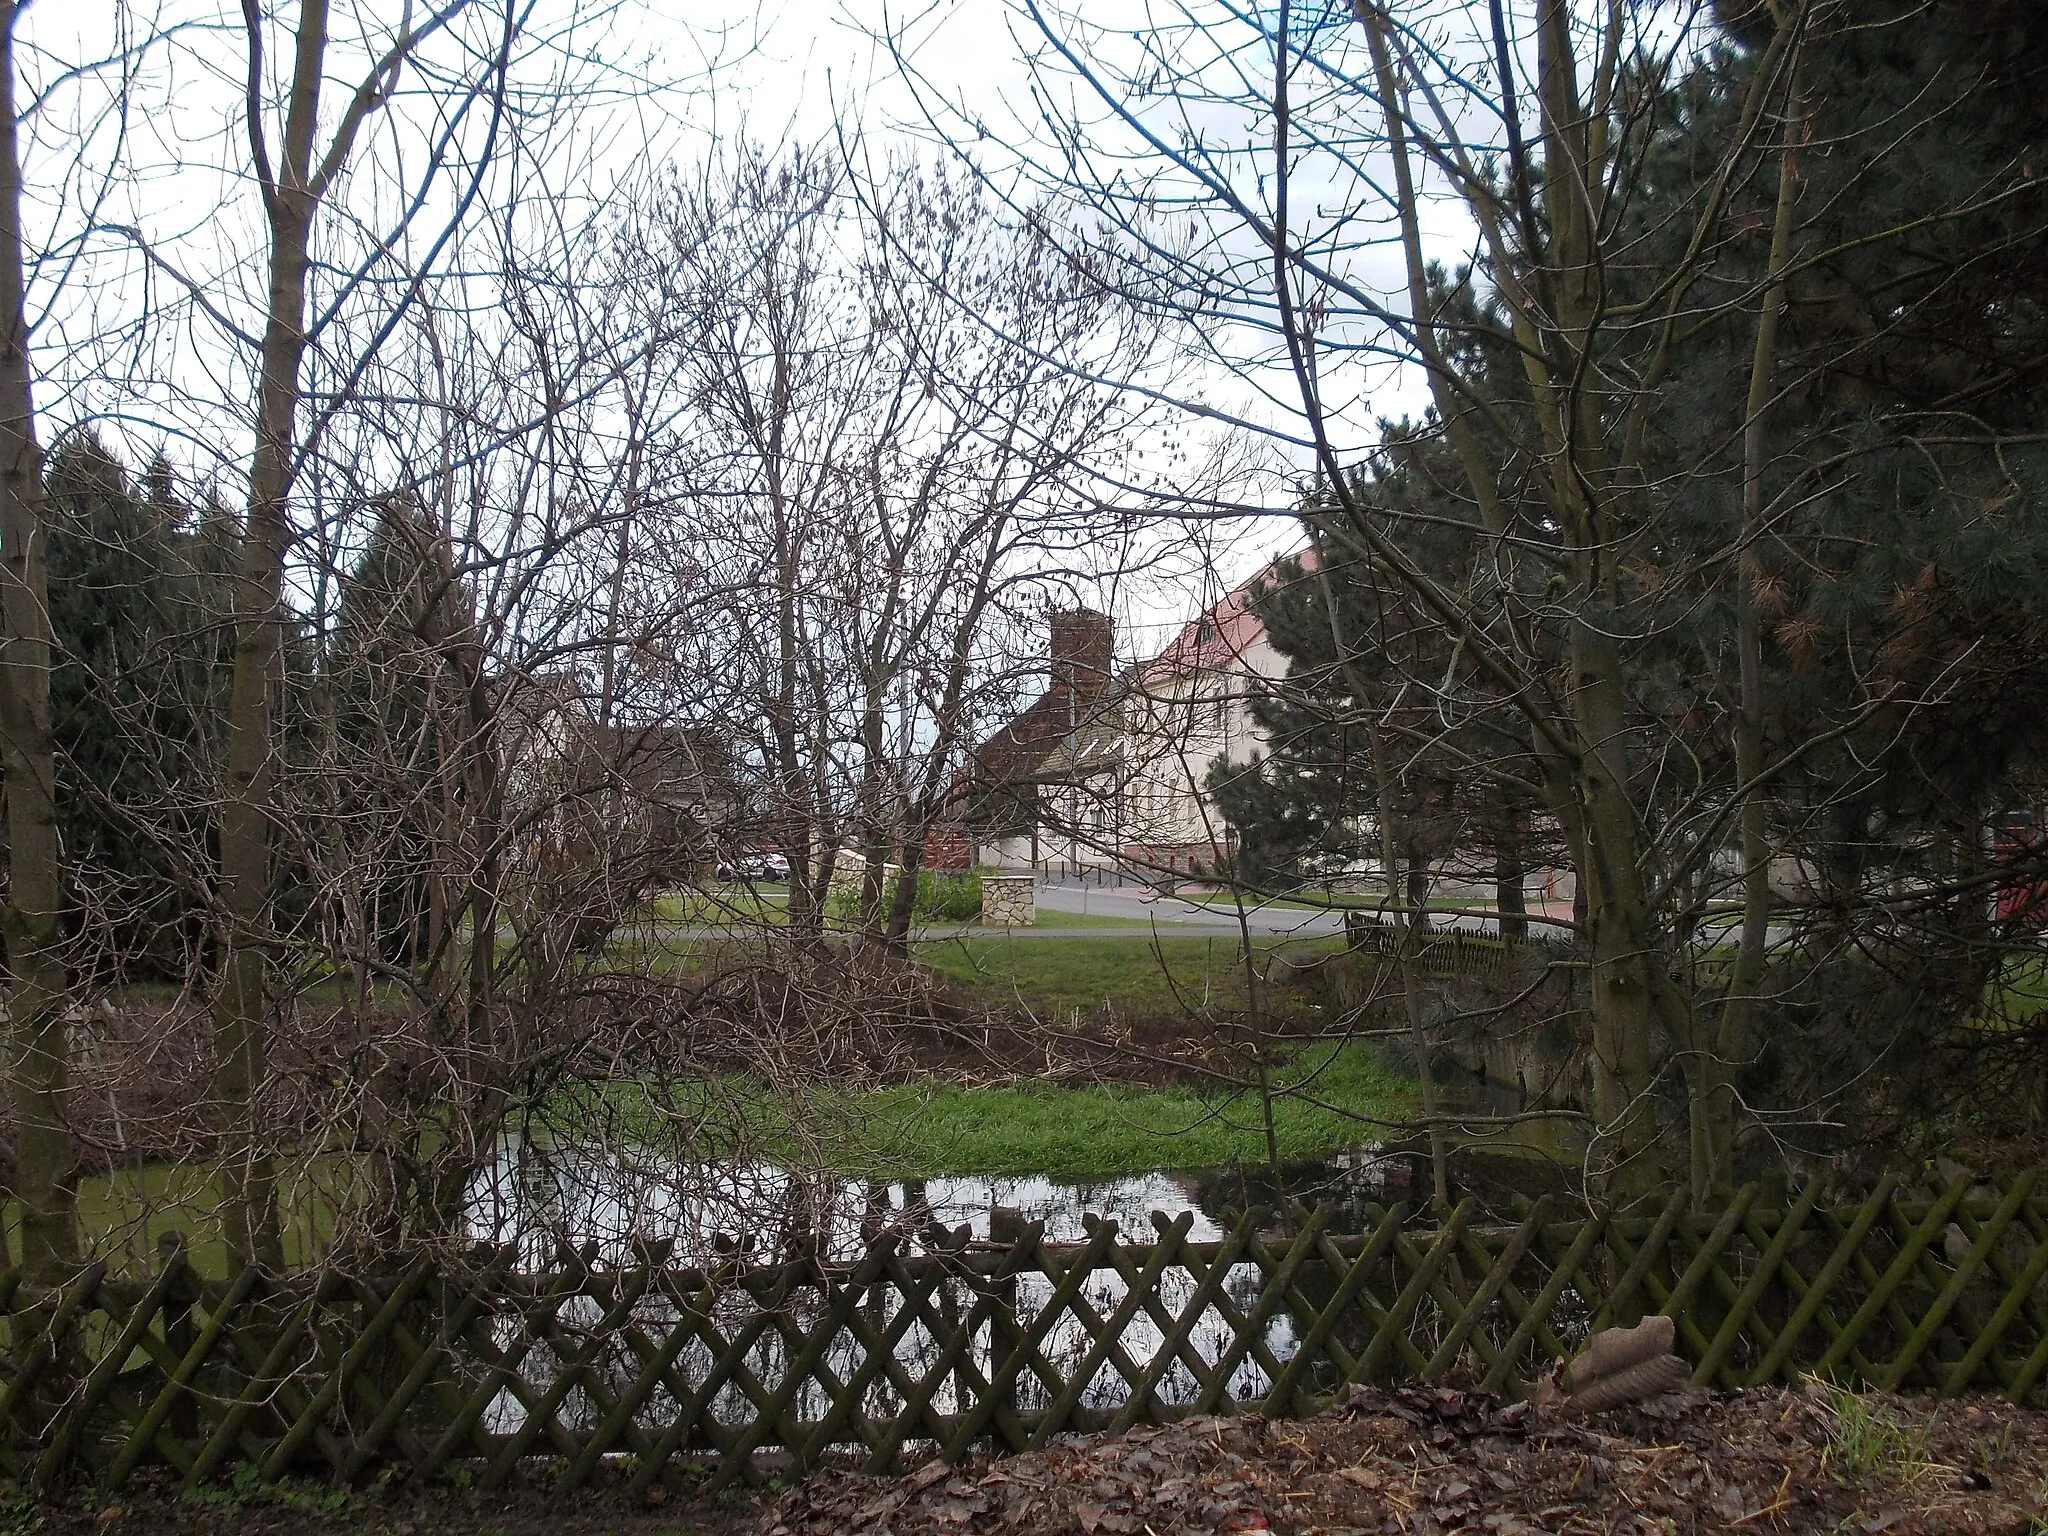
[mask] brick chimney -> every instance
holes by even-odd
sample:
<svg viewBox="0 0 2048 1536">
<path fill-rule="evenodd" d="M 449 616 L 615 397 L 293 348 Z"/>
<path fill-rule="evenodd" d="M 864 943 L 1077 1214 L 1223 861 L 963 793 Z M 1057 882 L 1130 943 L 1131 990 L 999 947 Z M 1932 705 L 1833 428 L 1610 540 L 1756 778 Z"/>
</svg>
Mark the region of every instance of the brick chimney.
<svg viewBox="0 0 2048 1536">
<path fill-rule="evenodd" d="M 1108 686 L 1113 665 L 1114 645 L 1114 626 L 1109 616 L 1087 609 L 1050 612 L 1048 616 L 1050 689 L 1055 695 L 1071 691 L 1083 700 L 1100 696 Z"/>
</svg>

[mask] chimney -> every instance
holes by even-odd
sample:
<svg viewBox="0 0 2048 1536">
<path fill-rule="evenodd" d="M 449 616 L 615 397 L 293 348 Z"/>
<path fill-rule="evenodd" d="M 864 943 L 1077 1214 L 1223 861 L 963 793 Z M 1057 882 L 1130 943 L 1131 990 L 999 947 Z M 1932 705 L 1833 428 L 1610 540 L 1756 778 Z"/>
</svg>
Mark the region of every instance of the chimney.
<svg viewBox="0 0 2048 1536">
<path fill-rule="evenodd" d="M 1049 652 L 1051 690 L 1056 694 L 1070 690 L 1081 699 L 1094 699 L 1106 690 L 1113 665 L 1114 637 L 1113 623 L 1106 615 L 1087 609 L 1051 612 L 1048 616 L 1050 633 Z"/>
</svg>

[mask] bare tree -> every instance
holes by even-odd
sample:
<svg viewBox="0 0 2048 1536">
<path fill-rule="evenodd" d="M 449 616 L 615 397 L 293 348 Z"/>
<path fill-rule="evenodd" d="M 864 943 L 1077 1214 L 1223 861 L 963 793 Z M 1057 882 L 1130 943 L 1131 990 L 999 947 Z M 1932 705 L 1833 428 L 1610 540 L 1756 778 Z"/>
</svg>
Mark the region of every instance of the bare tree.
<svg viewBox="0 0 2048 1536">
<path fill-rule="evenodd" d="M 270 1264 L 281 1263 L 272 1170 L 256 1131 L 253 1104 L 265 1070 L 272 891 L 272 791 L 277 745 L 271 699 L 280 656 L 285 574 L 293 533 L 289 501 L 304 449 L 299 417 L 306 352 L 320 327 L 307 318 L 311 248 L 320 207 L 348 167 L 366 125 L 390 100 L 401 76 L 424 47 L 472 6 L 459 0 L 428 13 L 416 27 L 409 18 L 374 48 L 369 66 L 323 136 L 321 104 L 329 67 L 329 12 L 324 0 L 302 0 L 288 33 L 252 3 L 245 7 L 245 44 L 249 86 L 246 120 L 250 167 L 262 196 L 269 280 L 259 349 L 254 438 L 236 620 L 236 643 L 220 836 L 220 894 L 224 933 L 222 978 L 215 1009 L 228 1242 L 235 1252 Z M 509 51 L 518 32 L 519 12 L 508 4 L 496 22 L 498 46 L 482 53 L 454 90 L 482 98 L 491 116 L 501 110 Z M 278 37 L 289 38 L 291 61 L 276 99 L 270 95 L 268 58 Z M 488 133 L 457 195 L 458 209 L 473 195 L 494 146 Z"/>
<path fill-rule="evenodd" d="M 20 1144 L 15 1157 L 15 1189 L 22 1203 L 22 1259 L 28 1273 L 43 1279 L 58 1273 L 78 1252 L 73 1163 L 65 1103 L 68 1073 L 67 979 L 63 951 L 63 868 L 58 836 L 49 688 L 52 643 L 46 581 L 47 533 L 30 368 L 14 47 L 19 8 L 10 0 L 0 7 L 0 748 L 8 815 L 8 884 L 4 926 L 11 983 L 6 997 L 11 1030 L 11 1079 Z"/>
<path fill-rule="evenodd" d="M 1803 857 L 1820 823 L 1902 770 L 1896 745 L 1936 718 L 1979 664 L 1926 628 L 1830 650 L 1829 693 L 1762 728 L 1767 692 L 1813 657 L 1812 631 L 1758 606 L 1850 573 L 1820 506 L 1859 495 L 1895 453 L 1943 463 L 1920 527 L 1941 527 L 1967 484 L 2009 483 L 2022 426 L 1984 426 L 1972 460 L 1910 388 L 1882 431 L 1807 406 L 1847 360 L 1918 344 L 1945 287 L 1906 283 L 1890 310 L 1829 331 L 1854 295 L 1854 257 L 1940 225 L 1988 271 L 2041 221 L 2022 161 L 1990 149 L 1932 211 L 1901 209 L 1882 183 L 1885 135 L 1937 136 L 1946 117 L 1858 54 L 1847 11 L 1820 3 L 1751 8 L 1734 21 L 1634 5 L 1282 6 L 1273 13 L 1172 6 L 1129 34 L 1076 10 L 1025 0 L 1015 15 L 1036 46 L 1044 119 L 1028 142 L 984 106 L 927 96 L 932 122 L 992 184 L 1064 201 L 1067 239 L 1237 387 L 1238 419 L 1283 441 L 1311 476 L 1331 549 L 1397 585 L 1442 639 L 1448 665 L 1425 685 L 1448 720 L 1516 716 L 1528 750 L 1465 766 L 1511 791 L 1529 762 L 1579 885 L 1596 1136 L 1593 1172 L 1628 1193 L 1689 1162 L 1700 1198 L 1732 1168 L 1734 1075 L 1757 1066 L 1753 1032 L 1764 951 L 1787 912 L 1770 869 Z M 1951 954 L 1990 952 L 1962 919 L 1982 901 L 1985 810 L 2007 794 L 1989 785 L 1948 800 L 1945 863 L 1911 877 L 1954 921 Z M 1884 88 L 1831 97 L 1839 155 L 1824 196 L 1802 184 L 1797 142 L 1819 128 L 1797 80 L 1815 59 Z M 1736 836 L 1743 940 L 1724 972 L 1699 924 Z M 1821 1119 L 1847 1074 L 1750 1113 L 1760 1134 Z M 1423 438 L 1447 466 L 1426 497 L 1397 492 L 1387 468 L 1403 444 Z M 1403 380 L 1427 393 L 1423 419 L 1386 430 L 1372 395 Z M 1777 338 L 1804 285 L 1805 349 L 1790 376 Z M 1891 945 L 1905 932 L 1865 896 L 1850 898 Z M 1739 335 L 1740 365 L 1717 361 Z"/>
</svg>

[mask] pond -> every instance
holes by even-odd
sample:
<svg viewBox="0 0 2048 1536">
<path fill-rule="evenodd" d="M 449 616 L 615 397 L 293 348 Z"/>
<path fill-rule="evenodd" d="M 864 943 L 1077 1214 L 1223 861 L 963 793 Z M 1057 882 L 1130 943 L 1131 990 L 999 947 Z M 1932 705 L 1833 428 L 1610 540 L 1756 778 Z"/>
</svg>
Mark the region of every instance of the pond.
<svg viewBox="0 0 2048 1536">
<path fill-rule="evenodd" d="M 1089 1183 L 968 1176 L 897 1182 L 858 1181 L 753 1162 L 689 1167 L 617 1153 L 587 1154 L 509 1143 L 470 1189 L 470 1236 L 516 1247 L 521 1268 L 548 1269 L 564 1243 L 583 1248 L 595 1268 L 633 1268 L 644 1244 L 668 1244 L 669 1264 L 707 1271 L 738 1255 L 754 1266 L 814 1254 L 830 1265 L 852 1266 L 885 1233 L 905 1255 L 958 1253 L 963 1243 L 989 1239 L 997 1211 L 1042 1223 L 1050 1243 L 1081 1243 L 1094 1218 L 1113 1220 L 1130 1241 L 1145 1244 L 1159 1225 L 1186 1218 L 1190 1241 L 1218 1240 L 1236 1209 L 1260 1205 L 1284 1228 L 1286 1209 L 1330 1202 L 1336 1231 L 1358 1230 L 1374 1206 L 1426 1192 L 1427 1166 L 1413 1146 L 1361 1147 L 1334 1160 L 1286 1168 L 1278 1180 L 1236 1169 L 1148 1174 Z M 904 1268 L 848 1292 L 844 1275 L 771 1292 L 715 1281 L 694 1292 L 653 1286 L 633 1304 L 633 1323 L 648 1339 L 700 1327 L 675 1353 L 674 1378 L 687 1397 L 710 1394 L 696 1411 L 732 1428 L 755 1412 L 746 1382 L 773 1384 L 797 1422 L 819 1424 L 857 1383 L 862 1418 L 883 1423 L 917 1399 L 941 1419 L 969 1411 L 1006 1354 L 989 1310 L 989 1282 L 944 1265 L 919 1288 Z M 1017 1413 L 1049 1410 L 1059 1383 L 1077 1383 L 1079 1410 L 1112 1414 L 1140 1391 L 1163 1404 L 1196 1403 L 1205 1391 L 1258 1398 L 1299 1348 L 1308 1322 L 1293 1300 L 1259 1309 L 1267 1275 L 1248 1261 L 1215 1276 L 1195 1259 L 1154 1266 L 1143 1294 L 1132 1298 L 1128 1271 L 1104 1264 L 1065 1302 L 1050 1276 L 1028 1270 L 1011 1282 L 1004 1312 L 1040 1322 L 1037 1364 L 1011 1388 Z M 622 1350 L 612 1365 L 557 1355 L 553 1331 L 535 1337 L 519 1315 L 500 1318 L 496 1349 L 524 1359 L 525 1392 L 500 1391 L 489 1413 L 493 1432 L 516 1433 L 562 1371 L 598 1372 L 607 1384 L 582 1408 L 577 1386 L 563 1404 L 573 1430 L 646 1367 L 646 1347 Z M 1468 1180 L 1482 1171 L 1494 1199 L 1560 1177 L 1553 1165 L 1495 1155 L 1488 1164 L 1467 1153 L 1458 1163 Z M 564 1326 L 579 1339 L 599 1322 L 596 1300 L 573 1295 Z M 1328 1302 L 1337 1280 L 1313 1262 L 1298 1280 L 1313 1306 Z M 1364 1344 L 1364 1313 L 1347 1317 L 1337 1336 L 1355 1351 Z M 682 1410 L 666 1387 L 648 1408 L 649 1424 Z M 799 1362 L 813 1339 L 826 1341 L 809 1368 Z M 888 1368 L 874 1365 L 875 1341 L 887 1341 Z"/>
<path fill-rule="evenodd" d="M 1191 1241 L 1215 1240 L 1236 1211 L 1252 1207 L 1270 1209 L 1284 1225 L 1289 1213 L 1327 1202 L 1335 1207 L 1332 1231 L 1357 1232 L 1369 1205 L 1427 1200 L 1429 1169 L 1421 1148 L 1408 1141 L 1362 1145 L 1332 1158 L 1284 1165 L 1277 1178 L 1264 1169 L 1165 1170 L 1095 1181 L 962 1175 L 898 1181 L 858 1180 L 753 1161 L 683 1165 L 657 1156 L 543 1147 L 510 1138 L 470 1186 L 466 1234 L 479 1241 L 520 1245 L 519 1268 L 547 1268 L 562 1242 L 579 1249 L 594 1243 L 597 1268 L 628 1267 L 643 1244 L 667 1243 L 672 1264 L 700 1267 L 738 1250 L 760 1263 L 800 1250 L 851 1263 L 875 1236 L 891 1232 L 912 1252 L 965 1226 L 971 1239 L 989 1240 L 994 1213 L 1004 1209 L 1043 1225 L 1046 1241 L 1069 1244 L 1084 1239 L 1087 1217 L 1112 1220 L 1135 1240 L 1150 1235 L 1153 1217 L 1192 1216 Z M 1468 1192 L 1493 1207 L 1565 1186 L 1568 1169 L 1528 1152 L 1464 1151 L 1455 1158 L 1453 1199 Z"/>
<path fill-rule="evenodd" d="M 1286 1296 L 1265 1294 L 1266 1272 L 1247 1261 L 1214 1272 L 1198 1254 L 1160 1263 L 1135 1297 L 1128 1269 L 1104 1261 L 1063 1297 L 1046 1272 L 1018 1273 L 994 1312 L 990 1278 L 943 1256 L 990 1235 L 997 1211 L 1042 1225 L 1051 1244 L 1080 1243 L 1095 1219 L 1113 1221 L 1129 1243 L 1148 1244 L 1155 1224 L 1185 1220 L 1193 1242 L 1213 1241 L 1248 1207 L 1272 1213 L 1262 1224 L 1274 1244 L 1303 1208 L 1329 1203 L 1335 1232 L 1360 1230 L 1378 1204 L 1421 1203 L 1428 1164 L 1412 1141 L 1360 1146 L 1331 1159 L 1281 1169 L 1166 1170 L 1091 1182 L 965 1175 L 879 1183 L 760 1162 L 688 1164 L 643 1151 L 547 1146 L 507 1138 L 466 1190 L 465 1237 L 513 1249 L 513 1266 L 534 1276 L 561 1269 L 564 1248 L 588 1255 L 589 1281 L 527 1278 L 508 1292 L 537 1300 L 492 1308 L 485 1361 L 506 1361 L 483 1427 L 509 1435 L 537 1425 L 536 1408 L 575 1434 L 587 1431 L 648 1367 L 654 1340 L 673 1340 L 661 1383 L 635 1417 L 649 1429 L 682 1416 L 716 1437 L 741 1431 L 769 1395 L 809 1434 L 848 1412 L 871 1427 L 901 1413 L 945 1418 L 970 1411 L 1010 1353 L 997 1314 L 1038 1328 L 1032 1366 L 1004 1390 L 1015 1413 L 1139 1411 L 1133 1399 L 1169 1405 L 1261 1396 L 1301 1348 L 1338 1278 L 1312 1258 Z M 149 1268 L 160 1226 L 203 1234 L 211 1215 L 207 1169 L 150 1166 L 84 1192 L 90 1212 L 127 1215 L 118 1241 L 130 1265 Z M 1495 1209 L 1565 1183 L 1564 1165 L 1542 1157 L 1462 1150 L 1454 1162 L 1462 1188 Z M 607 1272 L 636 1268 L 648 1244 L 665 1244 L 671 1269 L 611 1317 Z M 846 1270 L 883 1233 L 904 1257 L 879 1280 L 849 1287 Z M 1326 1345 L 1362 1349 L 1365 1313 L 1347 1308 L 1306 1379 L 1326 1391 Z M 295 1202 L 296 1253 L 312 1256 L 324 1249 L 316 1198 Z M 789 1284 L 733 1280 L 745 1269 L 802 1276 Z M 776 1264 L 796 1254 L 826 1259 L 824 1271 Z M 1425 1295 L 1416 1304 L 1425 1330 L 1436 1304 Z M 336 1159 L 330 1183 L 345 1184 L 346 1164 Z"/>
</svg>

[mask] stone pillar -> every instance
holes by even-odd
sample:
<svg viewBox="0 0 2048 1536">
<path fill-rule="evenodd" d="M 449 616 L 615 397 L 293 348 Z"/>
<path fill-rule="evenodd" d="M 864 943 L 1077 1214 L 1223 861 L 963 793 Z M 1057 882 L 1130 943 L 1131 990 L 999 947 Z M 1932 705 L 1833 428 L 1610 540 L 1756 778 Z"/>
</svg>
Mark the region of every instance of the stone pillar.
<svg viewBox="0 0 2048 1536">
<path fill-rule="evenodd" d="M 996 875 L 984 873 L 981 882 L 981 907 L 980 920 L 983 926 L 1035 926 L 1035 877 L 1031 875 Z"/>
</svg>

